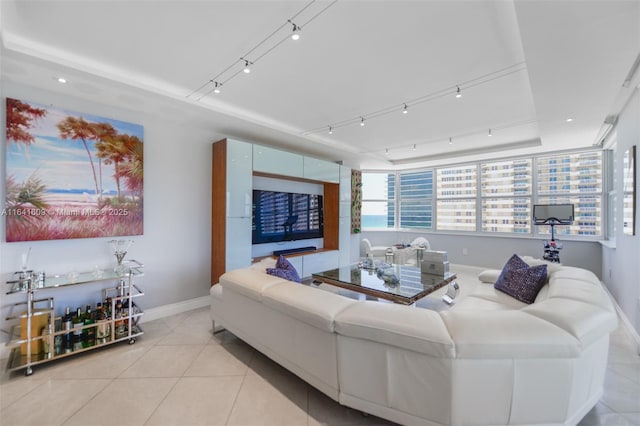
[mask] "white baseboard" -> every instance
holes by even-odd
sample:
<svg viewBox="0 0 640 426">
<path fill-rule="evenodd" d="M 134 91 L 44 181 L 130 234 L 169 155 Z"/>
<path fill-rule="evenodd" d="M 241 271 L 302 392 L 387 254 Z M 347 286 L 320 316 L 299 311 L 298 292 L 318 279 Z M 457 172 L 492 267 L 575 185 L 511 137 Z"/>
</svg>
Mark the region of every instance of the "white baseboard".
<svg viewBox="0 0 640 426">
<path fill-rule="evenodd" d="M 153 308 L 146 309 L 143 316 L 141 318 L 140 323 L 147 322 L 177 314 L 204 307 L 210 306 L 210 296 L 203 296 L 203 297 L 192 299 L 185 301 L 174 303 Z M 4 363 L 10 354 L 10 349 L 0 342 L 0 362 Z M 0 366 L 0 373 L 2 370 L 2 366 Z"/>
<path fill-rule="evenodd" d="M 603 285 L 604 289 L 608 294 L 613 303 L 619 317 L 623 325 L 630 335 L 634 341 L 636 345 L 636 351 L 640 356 L 640 336 L 626 315 L 622 310 L 615 298 L 611 294 L 606 286 L 607 285 Z"/>
<path fill-rule="evenodd" d="M 145 309 L 144 314 L 141 319 L 141 323 L 147 322 L 181 313 L 200 308 L 210 306 L 210 296 L 204 296 L 202 297 L 170 304 L 148 309 Z"/>
</svg>

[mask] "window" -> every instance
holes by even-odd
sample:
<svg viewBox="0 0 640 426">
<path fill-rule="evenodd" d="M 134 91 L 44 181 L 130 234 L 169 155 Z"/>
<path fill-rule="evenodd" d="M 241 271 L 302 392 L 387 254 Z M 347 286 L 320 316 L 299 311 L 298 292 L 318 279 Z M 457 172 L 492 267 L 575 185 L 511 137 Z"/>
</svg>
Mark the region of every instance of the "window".
<svg viewBox="0 0 640 426">
<path fill-rule="evenodd" d="M 509 160 L 481 164 L 481 197 L 482 209 L 481 214 L 482 232 L 527 233 L 531 233 L 531 223 L 532 163 L 532 159 L 520 159 L 518 160 Z"/>
<path fill-rule="evenodd" d="M 574 204 L 575 219 L 573 225 L 567 226 L 560 226 L 555 229 L 555 233 L 569 235 L 583 235 L 598 236 L 602 235 L 601 222 L 602 213 L 603 177 L 602 151 L 587 151 L 559 155 L 539 157 L 536 162 L 537 174 L 537 204 Z M 537 231 L 541 233 L 550 233 L 549 226 L 541 226 Z M 554 183 L 558 181 L 565 181 L 560 190 Z M 559 169 L 555 166 L 559 161 L 564 166 Z"/>
<path fill-rule="evenodd" d="M 456 167 L 437 169 L 437 230 L 476 231 L 476 205 L 477 183 L 477 165 L 466 165 Z"/>
<path fill-rule="evenodd" d="M 363 172 L 362 177 L 362 229 L 382 229 L 395 227 L 395 179 L 396 175 L 393 173 L 379 173 Z"/>
<path fill-rule="evenodd" d="M 400 228 L 415 228 L 432 229 L 433 209 L 432 205 L 433 193 L 433 170 L 404 173 L 399 173 L 399 210 Z"/>
<path fill-rule="evenodd" d="M 434 170 L 395 172 L 375 172 L 363 173 L 363 193 L 362 226 L 366 229 L 430 229 L 438 231 L 493 232 L 516 234 L 550 234 L 549 226 L 533 226 L 531 216 L 534 204 L 574 204 L 575 220 L 572 226 L 558 226 L 555 230 L 558 234 L 586 236 L 601 236 L 603 199 L 605 193 L 603 173 L 603 151 L 576 151 L 559 154 L 498 160 L 438 168 Z"/>
</svg>

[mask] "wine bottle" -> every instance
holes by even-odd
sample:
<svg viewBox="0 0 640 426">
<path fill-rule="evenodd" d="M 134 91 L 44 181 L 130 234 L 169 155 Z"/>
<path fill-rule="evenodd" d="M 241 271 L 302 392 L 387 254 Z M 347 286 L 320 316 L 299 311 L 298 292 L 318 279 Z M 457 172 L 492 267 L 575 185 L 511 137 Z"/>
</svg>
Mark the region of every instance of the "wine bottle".
<svg viewBox="0 0 640 426">
<path fill-rule="evenodd" d="M 83 329 L 83 347 L 90 347 L 95 345 L 96 341 L 96 327 L 95 326 L 91 327 L 87 327 Z M 90 325 L 95 323 L 95 320 L 91 310 L 91 306 L 87 304 L 83 320 L 83 325 Z"/>
<path fill-rule="evenodd" d="M 65 307 L 65 313 L 62 319 L 63 325 L 64 330 L 68 332 L 64 334 L 64 353 L 68 353 L 72 352 L 73 348 L 73 339 L 71 330 L 73 326 L 72 321 L 72 315 L 70 312 L 70 307 Z"/>
<path fill-rule="evenodd" d="M 79 350 L 83 348 L 83 338 L 82 334 L 83 332 L 82 327 L 84 324 L 84 320 L 82 312 L 80 307 L 78 307 L 72 321 L 73 321 L 73 351 Z"/>
</svg>

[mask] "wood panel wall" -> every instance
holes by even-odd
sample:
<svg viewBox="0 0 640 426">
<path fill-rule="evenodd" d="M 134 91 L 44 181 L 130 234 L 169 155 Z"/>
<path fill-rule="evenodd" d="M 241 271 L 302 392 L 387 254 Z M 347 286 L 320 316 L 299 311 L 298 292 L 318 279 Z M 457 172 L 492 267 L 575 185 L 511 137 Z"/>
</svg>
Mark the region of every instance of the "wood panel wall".
<svg viewBox="0 0 640 426">
<path fill-rule="evenodd" d="M 211 285 L 217 284 L 221 275 L 225 272 L 226 254 L 226 180 L 227 166 L 226 162 L 227 154 L 227 144 L 226 139 L 213 143 L 212 170 L 212 198 L 211 249 Z"/>
</svg>

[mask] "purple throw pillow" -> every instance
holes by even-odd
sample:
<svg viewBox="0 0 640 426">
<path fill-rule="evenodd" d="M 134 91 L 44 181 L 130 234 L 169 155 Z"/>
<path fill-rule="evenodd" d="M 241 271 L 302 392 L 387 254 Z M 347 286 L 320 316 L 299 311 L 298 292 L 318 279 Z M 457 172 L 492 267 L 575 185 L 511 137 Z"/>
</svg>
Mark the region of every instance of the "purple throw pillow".
<svg viewBox="0 0 640 426">
<path fill-rule="evenodd" d="M 507 261 L 504 267 L 494 286 L 498 290 L 503 292 L 525 303 L 530 304 L 534 302 L 537 295 L 546 282 L 547 274 L 547 265 L 530 266 L 515 254 Z"/>
<path fill-rule="evenodd" d="M 277 276 L 288 280 L 293 281 L 300 283 L 301 280 L 297 271 L 293 265 L 282 255 L 280 255 L 276 263 L 275 268 L 267 268 L 267 273 L 271 275 Z"/>
<path fill-rule="evenodd" d="M 301 282 L 296 270 L 288 270 L 276 268 L 267 268 L 266 271 L 267 274 L 282 278 L 291 281 L 297 282 Z"/>
</svg>

